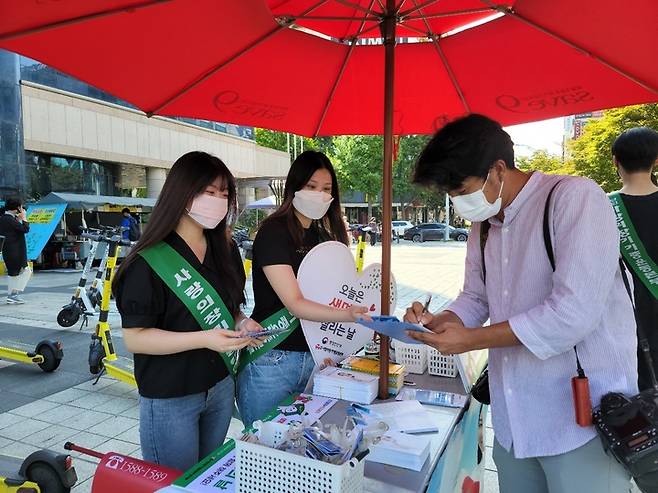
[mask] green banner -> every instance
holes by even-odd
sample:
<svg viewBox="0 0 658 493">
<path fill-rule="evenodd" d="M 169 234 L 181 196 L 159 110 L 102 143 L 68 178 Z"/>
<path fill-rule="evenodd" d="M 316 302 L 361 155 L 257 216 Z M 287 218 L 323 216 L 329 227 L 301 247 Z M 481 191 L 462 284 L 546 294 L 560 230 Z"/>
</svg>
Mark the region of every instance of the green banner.
<svg viewBox="0 0 658 493">
<path fill-rule="evenodd" d="M 284 307 L 262 322 L 261 325 L 265 330 L 274 330 L 285 329 L 285 332 L 277 334 L 267 337 L 264 343 L 257 347 L 246 347 L 243 351 L 238 371 L 241 371 L 246 365 L 255 360 L 267 352 L 274 348 L 284 340 L 296 329 L 300 326 L 299 320 Z"/>
<path fill-rule="evenodd" d="M 139 253 L 171 290 L 185 305 L 204 331 L 216 328 L 235 330 L 235 322 L 224 302 L 217 292 L 203 276 L 173 248 L 165 242 L 161 242 Z M 228 353 L 223 352 L 219 353 L 232 375 L 237 374 L 239 362 L 239 350 Z"/>
<path fill-rule="evenodd" d="M 627 210 L 618 192 L 608 195 L 616 215 L 618 228 L 620 233 L 620 243 L 622 255 L 626 262 L 646 287 L 650 291 L 654 298 L 658 299 L 658 267 L 649 255 L 641 241 L 633 225 Z"/>
</svg>

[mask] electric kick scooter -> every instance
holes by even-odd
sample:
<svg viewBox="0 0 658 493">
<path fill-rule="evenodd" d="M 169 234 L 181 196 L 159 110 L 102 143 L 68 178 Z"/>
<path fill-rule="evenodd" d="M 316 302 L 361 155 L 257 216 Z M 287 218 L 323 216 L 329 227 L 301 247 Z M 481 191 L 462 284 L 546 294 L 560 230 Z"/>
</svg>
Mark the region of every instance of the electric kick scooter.
<svg viewBox="0 0 658 493">
<path fill-rule="evenodd" d="M 59 454 L 49 450 L 39 450 L 31 454 L 24 460 L 12 456 L 0 455 L 0 493 L 68 493 L 77 481 L 77 475 L 72 463 L 71 455 Z"/>
<path fill-rule="evenodd" d="M 52 372 L 58 368 L 63 357 L 62 344 L 58 341 L 46 340 L 42 340 L 35 347 L 16 341 L 0 341 L 0 360 L 9 360 L 24 363 L 37 365 L 46 373 Z M 0 252 L 4 243 L 4 236 L 0 236 Z"/>
<path fill-rule="evenodd" d="M 122 238 L 121 232 L 123 228 L 118 228 L 103 235 L 102 241 L 108 243 L 108 255 L 104 275 L 102 296 L 99 317 L 95 332 L 91 337 L 88 360 L 91 374 L 98 375 L 95 385 L 105 371 L 111 376 L 123 382 L 136 387 L 136 382 L 134 376 L 134 364 L 132 359 L 118 356 L 114 349 L 108 317 L 109 313 L 112 283 L 118 256 L 121 246 L 130 246 L 131 242 Z"/>
<path fill-rule="evenodd" d="M 102 280 L 107 260 L 107 249 L 106 249 L 95 277 L 90 286 L 87 287 L 87 283 L 98 248 L 103 245 L 102 240 L 103 236 L 99 230 L 91 229 L 82 233 L 82 237 L 91 240 L 91 247 L 78 285 L 74 294 L 71 299 L 70 303 L 62 307 L 57 316 L 57 321 L 60 326 L 65 327 L 71 327 L 83 316 L 83 320 L 79 330 L 88 325 L 88 317 L 97 315 L 97 308 L 101 303 Z"/>
</svg>

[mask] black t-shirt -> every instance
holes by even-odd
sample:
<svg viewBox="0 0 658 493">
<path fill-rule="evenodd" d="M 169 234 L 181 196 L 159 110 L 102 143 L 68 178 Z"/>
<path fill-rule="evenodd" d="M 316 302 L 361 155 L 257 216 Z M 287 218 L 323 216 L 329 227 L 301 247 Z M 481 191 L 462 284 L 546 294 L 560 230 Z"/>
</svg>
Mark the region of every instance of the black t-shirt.
<svg viewBox="0 0 658 493">
<path fill-rule="evenodd" d="M 658 192 L 649 195 L 641 196 L 635 196 L 620 194 L 636 231 L 648 254 L 653 261 L 658 264 Z M 649 341 L 655 371 L 658 376 L 658 302 L 640 279 L 636 276 L 634 270 L 630 269 L 633 276 L 637 324 L 641 325 Z M 639 386 L 641 390 L 651 387 L 648 371 L 643 355 L 638 351 Z"/>
<path fill-rule="evenodd" d="M 251 317 L 259 323 L 284 307 L 282 303 L 264 274 L 263 267 L 273 265 L 290 265 L 296 275 L 303 259 L 310 250 L 320 242 L 320 235 L 315 222 L 305 232 L 302 247 L 296 247 L 291 233 L 288 228 L 286 218 L 275 218 L 264 223 L 257 234 L 253 246 L 253 285 L 255 306 Z M 293 351 L 310 351 L 300 326 L 275 348 L 277 349 Z"/>
<path fill-rule="evenodd" d="M 200 326 L 183 302 L 172 292 L 142 257 L 138 256 L 124 274 L 115 288 L 117 305 L 122 318 L 123 329 L 138 328 L 155 328 L 177 332 L 192 332 L 201 330 Z M 135 373 L 140 395 L 150 398 L 164 398 L 179 397 L 206 391 L 228 375 L 228 370 L 219 353 L 208 349 L 197 349 L 169 355 L 134 354 Z M 224 259 L 217 258 L 212 240 L 208 236 L 208 245 L 203 265 L 182 238 L 177 233 L 173 233 L 165 240 L 202 275 L 216 290 L 225 301 L 229 289 L 244 291 L 244 273 L 238 248 L 233 242 L 230 262 L 234 262 L 240 281 L 240 286 L 229 286 L 220 277 L 218 266 Z"/>
</svg>

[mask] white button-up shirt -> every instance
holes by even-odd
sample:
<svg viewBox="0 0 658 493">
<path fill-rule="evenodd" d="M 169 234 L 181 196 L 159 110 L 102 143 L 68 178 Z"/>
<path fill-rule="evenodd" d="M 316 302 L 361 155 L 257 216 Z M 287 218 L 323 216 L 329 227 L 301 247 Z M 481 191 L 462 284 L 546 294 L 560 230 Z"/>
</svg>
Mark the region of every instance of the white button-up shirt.
<svg viewBox="0 0 658 493">
<path fill-rule="evenodd" d="M 581 427 L 576 424 L 570 379 L 576 375 L 574 344 L 589 381 L 593 407 L 608 392 L 637 393 L 637 344 L 633 310 L 618 267 L 619 239 L 614 213 L 606 195 L 593 181 L 583 178 L 546 175 L 535 172 L 514 200 L 504 211 L 504 222 L 492 217 L 485 253 L 487 279 L 484 285 L 479 240 L 480 224 L 474 224 L 468 240 L 464 289 L 449 307 L 468 327 L 478 327 L 488 319 L 492 325 L 507 320 L 522 345 L 489 350 L 489 378 L 493 424 L 497 440 L 509 451 L 512 445 L 517 458 L 557 455 L 576 449 L 596 436 L 594 427 Z M 543 237 L 543 215 L 548 193 L 557 180 L 561 180 L 551 198 L 549 221 L 556 266 L 553 272 L 547 255 Z"/>
</svg>

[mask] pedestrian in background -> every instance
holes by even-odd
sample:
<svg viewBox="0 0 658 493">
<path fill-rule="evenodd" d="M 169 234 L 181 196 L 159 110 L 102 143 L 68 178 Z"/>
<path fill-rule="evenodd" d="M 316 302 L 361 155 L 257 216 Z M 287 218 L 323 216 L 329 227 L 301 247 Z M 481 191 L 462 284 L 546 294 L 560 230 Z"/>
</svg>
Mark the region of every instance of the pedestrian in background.
<svg viewBox="0 0 658 493">
<path fill-rule="evenodd" d="M 4 237 L 4 242 L 2 246 L 2 254 L 9 278 L 7 304 L 23 304 L 24 300 L 20 296 L 31 276 L 31 272 L 28 265 L 25 236 L 29 231 L 29 224 L 26 219 L 26 213 L 21 201 L 15 198 L 9 198 L 0 212 L 0 236 Z"/>
</svg>

